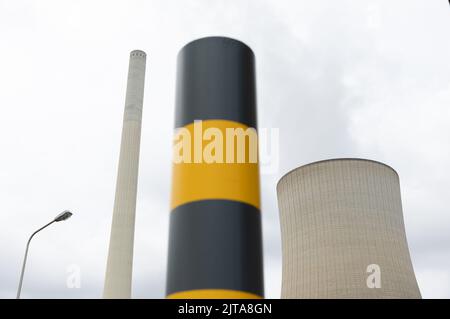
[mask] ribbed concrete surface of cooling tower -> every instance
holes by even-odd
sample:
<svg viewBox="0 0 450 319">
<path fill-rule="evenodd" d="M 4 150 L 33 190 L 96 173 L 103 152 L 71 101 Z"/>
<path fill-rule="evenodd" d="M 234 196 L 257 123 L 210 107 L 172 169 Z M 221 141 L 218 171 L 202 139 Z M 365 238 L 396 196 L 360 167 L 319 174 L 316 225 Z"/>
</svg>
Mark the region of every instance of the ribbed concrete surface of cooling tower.
<svg viewBox="0 0 450 319">
<path fill-rule="evenodd" d="M 375 161 L 358 159 L 335 159 L 317 162 L 300 167 L 286 174 L 277 185 L 278 199 L 281 222 L 283 259 L 282 298 L 421 298 L 409 253 L 404 224 L 398 174 L 391 167 Z"/>
</svg>

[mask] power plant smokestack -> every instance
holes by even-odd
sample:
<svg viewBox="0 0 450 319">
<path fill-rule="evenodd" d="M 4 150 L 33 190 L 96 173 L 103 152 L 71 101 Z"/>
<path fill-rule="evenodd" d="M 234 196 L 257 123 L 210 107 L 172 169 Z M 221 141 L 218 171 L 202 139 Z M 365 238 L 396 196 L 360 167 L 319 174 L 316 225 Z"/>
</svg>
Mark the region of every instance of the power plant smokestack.
<svg viewBox="0 0 450 319">
<path fill-rule="evenodd" d="M 283 176 L 277 186 L 281 225 L 283 259 L 282 282 L 282 298 L 421 298 L 409 253 L 403 218 L 399 179 L 395 170 L 384 164 L 370 160 L 354 159 L 336 159 L 316 162 L 298 168 Z"/>
<path fill-rule="evenodd" d="M 112 223 L 109 250 L 103 296 L 107 298 L 131 298 L 134 232 L 137 189 L 140 144 L 141 128 L 146 60 L 146 53 L 137 49 L 130 53 L 128 77 L 120 154 Z"/>
<path fill-rule="evenodd" d="M 168 298 L 260 298 L 264 296 L 263 279 L 259 176 L 257 157 L 257 141 L 251 146 L 252 134 L 257 138 L 255 72 L 254 54 L 248 46 L 236 40 L 222 37 L 208 37 L 188 43 L 178 54 L 175 126 L 179 139 L 186 145 L 182 156 L 185 160 L 173 164 L 168 263 L 166 294 Z M 240 148 L 221 146 L 238 140 L 234 135 L 229 139 L 226 133 L 230 131 L 248 133 L 248 144 L 243 147 L 250 158 L 254 155 L 256 161 L 234 162 L 230 163 Z M 213 142 L 216 147 L 214 152 L 208 153 Z M 209 154 L 211 158 L 203 158 Z"/>
</svg>

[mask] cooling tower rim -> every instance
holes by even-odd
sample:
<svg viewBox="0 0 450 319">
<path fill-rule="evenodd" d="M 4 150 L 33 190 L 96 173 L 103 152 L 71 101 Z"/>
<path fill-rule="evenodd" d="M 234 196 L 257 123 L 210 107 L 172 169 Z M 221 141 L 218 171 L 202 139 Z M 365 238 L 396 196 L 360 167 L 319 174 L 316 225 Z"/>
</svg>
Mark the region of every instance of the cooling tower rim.
<svg viewBox="0 0 450 319">
<path fill-rule="evenodd" d="M 243 42 L 234 38 L 223 36 L 206 36 L 204 37 L 198 38 L 187 43 L 179 50 L 178 55 L 179 57 L 185 50 L 185 49 L 198 43 L 206 40 L 221 41 L 228 42 L 236 44 L 250 51 L 254 58 L 254 53 L 250 46 Z"/>
<path fill-rule="evenodd" d="M 283 180 L 289 175 L 293 173 L 298 170 L 303 169 L 307 167 L 327 162 L 346 161 L 362 161 L 369 162 L 387 167 L 388 168 L 394 172 L 397 176 L 399 176 L 397 172 L 394 168 L 389 165 L 382 162 L 370 159 L 360 158 L 334 158 L 330 159 L 326 159 L 308 163 L 295 168 L 290 170 L 286 173 L 282 175 L 282 176 L 277 183 L 276 188 L 278 190 L 280 184 L 282 180 Z"/>
</svg>

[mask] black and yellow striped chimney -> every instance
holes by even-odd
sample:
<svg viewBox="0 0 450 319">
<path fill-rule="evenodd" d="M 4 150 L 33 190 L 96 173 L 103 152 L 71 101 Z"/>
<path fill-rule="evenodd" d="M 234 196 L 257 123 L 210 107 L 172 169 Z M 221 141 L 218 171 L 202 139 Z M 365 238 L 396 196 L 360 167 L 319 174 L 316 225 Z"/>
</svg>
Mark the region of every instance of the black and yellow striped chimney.
<svg viewBox="0 0 450 319">
<path fill-rule="evenodd" d="M 172 183 L 168 263 L 166 294 L 168 298 L 262 298 L 264 293 L 259 178 L 259 170 L 257 157 L 255 63 L 253 51 L 241 41 L 223 37 L 207 37 L 188 43 L 178 54 L 174 152 Z"/>
</svg>

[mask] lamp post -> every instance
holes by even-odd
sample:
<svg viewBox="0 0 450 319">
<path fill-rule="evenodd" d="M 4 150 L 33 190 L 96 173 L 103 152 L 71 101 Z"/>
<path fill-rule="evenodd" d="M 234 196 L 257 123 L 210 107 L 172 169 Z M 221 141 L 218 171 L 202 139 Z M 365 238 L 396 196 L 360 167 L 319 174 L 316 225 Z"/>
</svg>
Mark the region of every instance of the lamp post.
<svg viewBox="0 0 450 319">
<path fill-rule="evenodd" d="M 32 234 L 28 240 L 26 247 L 26 249 L 23 263 L 22 268 L 17 295 L 16 299 L 20 299 L 20 297 L 22 286 L 24 274 L 24 272 L 26 264 L 28 251 L 31 240 L 37 233 L 49 226 L 55 222 L 58 222 L 66 220 L 72 216 L 71 212 L 66 210 L 61 213 L 55 217 L 52 221 L 40 228 L 33 233 Z"/>
</svg>

